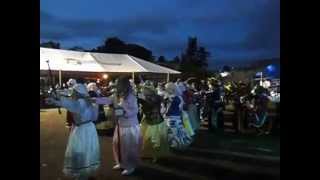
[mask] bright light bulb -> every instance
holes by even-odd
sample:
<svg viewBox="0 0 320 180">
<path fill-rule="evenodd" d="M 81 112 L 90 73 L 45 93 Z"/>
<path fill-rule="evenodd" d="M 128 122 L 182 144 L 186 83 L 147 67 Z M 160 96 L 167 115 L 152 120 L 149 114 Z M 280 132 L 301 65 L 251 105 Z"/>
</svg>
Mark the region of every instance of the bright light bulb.
<svg viewBox="0 0 320 180">
<path fill-rule="evenodd" d="M 103 79 L 107 79 L 108 78 L 108 74 L 103 74 Z"/>
</svg>

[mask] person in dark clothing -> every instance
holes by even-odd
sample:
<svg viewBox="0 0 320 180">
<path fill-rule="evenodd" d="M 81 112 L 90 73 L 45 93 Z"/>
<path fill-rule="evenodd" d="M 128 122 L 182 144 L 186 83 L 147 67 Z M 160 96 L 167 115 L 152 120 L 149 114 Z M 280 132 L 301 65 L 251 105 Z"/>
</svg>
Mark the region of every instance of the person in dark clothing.
<svg viewBox="0 0 320 180">
<path fill-rule="evenodd" d="M 211 81 L 210 83 L 209 81 L 209 90 L 206 95 L 206 104 L 207 110 L 208 124 L 209 128 L 208 126 L 209 131 L 213 131 L 216 130 L 220 131 L 224 129 L 223 112 L 223 102 L 221 98 L 222 92 L 220 86 L 222 85 L 218 83 L 215 83 Z"/>
</svg>

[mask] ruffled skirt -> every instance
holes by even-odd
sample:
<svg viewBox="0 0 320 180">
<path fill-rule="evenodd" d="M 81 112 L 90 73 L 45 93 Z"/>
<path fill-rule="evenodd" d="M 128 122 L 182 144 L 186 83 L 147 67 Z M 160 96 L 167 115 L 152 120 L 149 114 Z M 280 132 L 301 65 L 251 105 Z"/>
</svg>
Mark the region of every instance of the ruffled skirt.
<svg viewBox="0 0 320 180">
<path fill-rule="evenodd" d="M 143 152 L 143 156 L 146 157 L 151 156 L 154 158 L 156 158 L 167 155 L 169 153 L 168 136 L 168 128 L 165 122 L 164 121 L 158 124 L 153 125 L 149 125 L 142 120 L 141 126 L 141 130 L 143 138 L 143 147 L 142 145 Z"/>
<path fill-rule="evenodd" d="M 99 141 L 95 126 L 92 122 L 87 124 L 84 124 L 80 126 L 75 126 L 73 130 L 71 131 L 68 142 L 65 154 L 64 167 L 63 172 L 68 176 L 75 176 L 90 175 L 95 172 L 100 165 L 100 148 Z"/>
</svg>

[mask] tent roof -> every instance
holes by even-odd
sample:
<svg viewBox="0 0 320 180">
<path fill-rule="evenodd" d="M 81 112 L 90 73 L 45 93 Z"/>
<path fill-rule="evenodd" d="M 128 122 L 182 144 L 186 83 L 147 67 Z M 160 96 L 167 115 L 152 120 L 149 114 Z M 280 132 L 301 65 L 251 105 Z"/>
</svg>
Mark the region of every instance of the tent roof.
<svg viewBox="0 0 320 180">
<path fill-rule="evenodd" d="M 105 69 L 95 61 L 95 59 L 89 54 L 91 53 L 65 50 L 61 50 L 45 48 L 40 48 L 40 70 L 48 70 L 48 65 L 45 61 L 49 60 L 51 70 L 71 71 L 92 72 L 105 72 Z"/>
<path fill-rule="evenodd" d="M 154 64 L 138 58 L 125 54 L 98 53 L 82 52 L 73 51 L 69 50 L 65 50 L 45 48 L 40 47 L 40 70 L 47 70 L 48 68 L 47 60 L 50 60 L 50 68 L 53 70 L 71 71 L 90 72 L 143 72 L 162 73 L 179 74 L 180 72 Z"/>
</svg>

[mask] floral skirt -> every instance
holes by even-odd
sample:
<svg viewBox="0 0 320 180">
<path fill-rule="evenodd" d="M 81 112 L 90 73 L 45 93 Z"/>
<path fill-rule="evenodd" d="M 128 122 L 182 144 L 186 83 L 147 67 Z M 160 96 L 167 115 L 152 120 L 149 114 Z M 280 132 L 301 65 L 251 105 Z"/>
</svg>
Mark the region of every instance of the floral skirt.
<svg viewBox="0 0 320 180">
<path fill-rule="evenodd" d="M 182 116 L 169 116 L 164 118 L 168 127 L 168 142 L 170 147 L 174 149 L 184 149 L 189 146 L 192 142 L 192 138 L 187 132 L 183 125 L 183 123 L 181 117 Z"/>
</svg>

